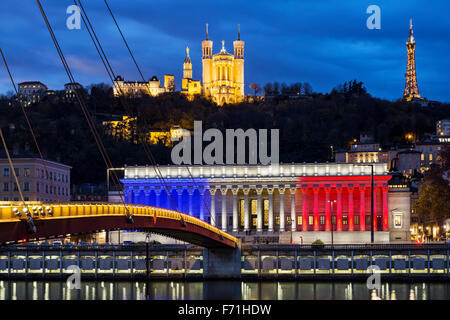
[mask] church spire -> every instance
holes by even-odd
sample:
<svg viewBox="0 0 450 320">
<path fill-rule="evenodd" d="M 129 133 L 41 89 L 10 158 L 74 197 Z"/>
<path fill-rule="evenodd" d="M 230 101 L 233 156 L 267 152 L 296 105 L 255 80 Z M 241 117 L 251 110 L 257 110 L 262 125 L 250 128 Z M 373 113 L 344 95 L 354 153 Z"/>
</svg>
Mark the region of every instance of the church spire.
<svg viewBox="0 0 450 320">
<path fill-rule="evenodd" d="M 240 41 L 240 24 L 238 24 L 238 41 Z"/>
<path fill-rule="evenodd" d="M 206 40 L 208 40 L 208 23 L 206 23 Z"/>
</svg>

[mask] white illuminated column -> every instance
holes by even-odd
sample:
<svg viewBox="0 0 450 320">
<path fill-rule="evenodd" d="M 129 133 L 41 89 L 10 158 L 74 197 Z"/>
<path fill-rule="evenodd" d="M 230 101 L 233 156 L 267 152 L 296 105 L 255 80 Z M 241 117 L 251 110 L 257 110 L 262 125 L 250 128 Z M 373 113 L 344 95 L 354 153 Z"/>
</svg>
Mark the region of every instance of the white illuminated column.
<svg viewBox="0 0 450 320">
<path fill-rule="evenodd" d="M 273 232 L 274 227 L 273 225 L 274 221 L 273 212 L 273 189 L 268 189 L 269 210 L 269 214 L 268 229 L 269 232 Z"/>
<path fill-rule="evenodd" d="M 296 188 L 292 188 L 290 189 L 291 193 L 291 231 L 296 231 L 296 225 L 295 208 L 295 198 Z M 304 221 L 303 223 L 305 223 Z"/>
<path fill-rule="evenodd" d="M 200 199 L 200 219 L 204 221 L 205 219 L 204 214 L 205 204 L 204 200 L 206 195 L 206 189 L 199 189 Z"/>
<path fill-rule="evenodd" d="M 284 195 L 285 189 L 279 189 L 280 197 L 280 232 L 284 232 L 285 230 L 285 220 L 284 203 Z"/>
<path fill-rule="evenodd" d="M 211 206 L 211 213 L 210 222 L 212 226 L 216 226 L 216 222 L 215 205 L 215 197 L 216 189 L 210 189 L 211 203 L 210 208 Z"/>
<path fill-rule="evenodd" d="M 263 219 L 262 208 L 262 189 L 258 189 L 256 190 L 257 194 L 257 232 L 262 232 Z"/>
<path fill-rule="evenodd" d="M 238 217 L 237 200 L 237 195 L 239 190 L 238 189 L 234 189 L 232 190 L 233 196 L 233 232 L 238 232 Z"/>
<path fill-rule="evenodd" d="M 250 191 L 249 189 L 245 189 L 243 190 L 244 194 L 244 212 L 240 214 L 244 214 L 244 231 L 249 231 L 250 227 L 249 210 L 249 198 L 248 196 Z"/>
<path fill-rule="evenodd" d="M 222 199 L 222 229 L 223 231 L 227 231 L 227 227 L 226 204 L 226 197 L 227 189 L 221 189 Z"/>
</svg>

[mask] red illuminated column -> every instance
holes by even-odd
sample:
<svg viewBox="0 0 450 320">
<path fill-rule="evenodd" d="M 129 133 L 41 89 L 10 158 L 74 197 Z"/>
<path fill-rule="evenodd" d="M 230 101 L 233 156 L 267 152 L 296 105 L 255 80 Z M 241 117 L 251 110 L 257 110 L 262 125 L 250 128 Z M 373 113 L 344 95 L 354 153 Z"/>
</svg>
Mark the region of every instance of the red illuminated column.
<svg viewBox="0 0 450 320">
<path fill-rule="evenodd" d="M 373 221 L 374 231 L 378 231 L 377 224 L 377 195 L 376 197 L 378 187 L 374 187 L 373 194 L 373 218 L 372 216 Z"/>
<path fill-rule="evenodd" d="M 330 194 L 331 188 L 325 188 L 325 227 L 325 231 L 331 231 L 331 221 L 330 202 Z"/>
<path fill-rule="evenodd" d="M 303 203 L 302 204 L 302 215 L 303 213 L 302 221 L 303 219 L 302 227 L 302 231 L 308 231 L 308 221 L 307 202 L 307 194 L 308 188 L 302 188 Z"/>
<path fill-rule="evenodd" d="M 336 187 L 337 195 L 337 210 L 336 214 L 337 216 L 337 231 L 342 231 L 342 187 Z"/>
<path fill-rule="evenodd" d="M 350 231 L 354 231 L 354 216 L 353 197 L 353 192 L 354 188 L 353 187 L 349 187 L 347 188 L 348 192 L 348 230 Z"/>
<path fill-rule="evenodd" d="M 389 227 L 388 210 L 388 186 L 384 186 L 382 189 L 383 193 L 383 215 L 382 219 L 383 223 L 383 231 L 387 231 Z"/>
<path fill-rule="evenodd" d="M 319 190 L 321 189 L 317 188 L 315 188 L 313 189 L 314 195 L 314 231 L 319 231 L 319 211 L 318 206 Z"/>
<path fill-rule="evenodd" d="M 367 188 L 363 187 L 359 187 L 360 193 L 360 231 L 365 231 L 365 189 Z"/>
</svg>

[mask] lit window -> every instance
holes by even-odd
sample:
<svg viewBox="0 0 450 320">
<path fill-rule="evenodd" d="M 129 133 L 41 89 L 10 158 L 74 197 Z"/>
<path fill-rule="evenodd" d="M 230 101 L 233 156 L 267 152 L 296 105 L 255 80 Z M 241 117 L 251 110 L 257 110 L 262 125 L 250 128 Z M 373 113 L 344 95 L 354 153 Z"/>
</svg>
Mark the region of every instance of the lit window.
<svg viewBox="0 0 450 320">
<path fill-rule="evenodd" d="M 320 225 L 324 225 L 325 223 L 325 217 L 326 216 L 322 215 L 320 217 Z"/>
<path fill-rule="evenodd" d="M 348 223 L 348 217 L 347 216 L 343 216 L 343 225 L 347 225 Z"/>
<path fill-rule="evenodd" d="M 314 220 L 313 222 L 313 216 L 309 215 L 311 216 L 308 216 L 308 223 L 309 225 L 313 225 Z"/>
<path fill-rule="evenodd" d="M 359 215 L 355 215 L 357 216 L 354 216 L 354 223 L 355 225 L 359 225 Z"/>
<path fill-rule="evenodd" d="M 298 224 L 300 227 L 303 223 L 303 217 L 302 216 L 298 216 L 297 218 L 298 222 Z"/>
<path fill-rule="evenodd" d="M 29 177 L 30 173 L 30 172 L 29 168 L 24 168 L 24 175 L 25 177 Z"/>
</svg>

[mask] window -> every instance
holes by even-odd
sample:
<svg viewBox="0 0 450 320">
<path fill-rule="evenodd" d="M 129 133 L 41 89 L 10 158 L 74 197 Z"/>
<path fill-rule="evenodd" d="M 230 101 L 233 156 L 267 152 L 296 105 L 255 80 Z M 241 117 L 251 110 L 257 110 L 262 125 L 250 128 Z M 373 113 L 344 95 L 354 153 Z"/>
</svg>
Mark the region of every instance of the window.
<svg viewBox="0 0 450 320">
<path fill-rule="evenodd" d="M 24 201 L 29 201 L 29 197 L 24 197 Z"/>
<path fill-rule="evenodd" d="M 394 224 L 394 228 L 401 228 L 402 226 L 402 214 L 394 214 L 394 221 L 393 219 Z"/>
<path fill-rule="evenodd" d="M 48 185 L 46 185 L 45 188 L 45 192 L 48 193 Z"/>
<path fill-rule="evenodd" d="M 310 215 L 309 217 L 308 215 L 308 223 L 309 225 L 313 225 L 314 219 L 312 218 L 314 217 Z"/>
<path fill-rule="evenodd" d="M 303 217 L 302 216 L 299 216 L 298 215 L 297 220 L 299 226 L 303 225 Z"/>
<path fill-rule="evenodd" d="M 276 215 L 275 220 L 276 225 L 279 225 L 280 223 L 280 218 L 281 217 L 277 216 Z"/>
<path fill-rule="evenodd" d="M 5 196 L 4 198 L 3 196 L 3 201 L 9 201 L 9 198 Z"/>
<path fill-rule="evenodd" d="M 366 225 L 371 225 L 371 219 L 370 215 L 366 215 L 365 219 Z"/>
<path fill-rule="evenodd" d="M 18 191 L 18 187 L 16 183 L 14 181 L 14 186 L 13 190 L 16 191 Z"/>
<path fill-rule="evenodd" d="M 30 169 L 28 168 L 24 168 L 24 175 L 25 177 L 29 177 L 30 175 Z"/>
<path fill-rule="evenodd" d="M 12 201 L 19 201 L 19 198 L 18 197 L 14 197 L 14 200 Z"/>
<path fill-rule="evenodd" d="M 347 216 L 343 216 L 343 225 L 347 225 L 348 223 L 348 217 Z"/>
<path fill-rule="evenodd" d="M 29 182 L 24 182 L 24 191 L 30 191 L 30 189 Z"/>
<path fill-rule="evenodd" d="M 4 168 L 3 172 L 3 176 L 5 177 L 9 177 L 10 169 L 8 168 Z"/>
<path fill-rule="evenodd" d="M 14 170 L 17 177 L 21 176 L 20 175 L 20 168 L 15 168 Z"/>
<path fill-rule="evenodd" d="M 331 224 L 332 222 L 332 225 L 336 225 L 336 216 L 333 215 L 331 220 L 332 220 Z"/>
<path fill-rule="evenodd" d="M 359 215 L 355 215 L 354 218 L 354 225 L 359 225 L 360 223 L 359 219 Z"/>
<path fill-rule="evenodd" d="M 320 217 L 320 225 L 324 225 L 325 223 L 325 217 L 326 216 L 322 215 Z"/>
<path fill-rule="evenodd" d="M 4 192 L 8 192 L 9 190 L 9 183 L 4 183 L 3 186 L 3 190 Z"/>
<path fill-rule="evenodd" d="M 36 192 L 40 192 L 40 186 L 38 182 L 36 185 Z"/>
</svg>

